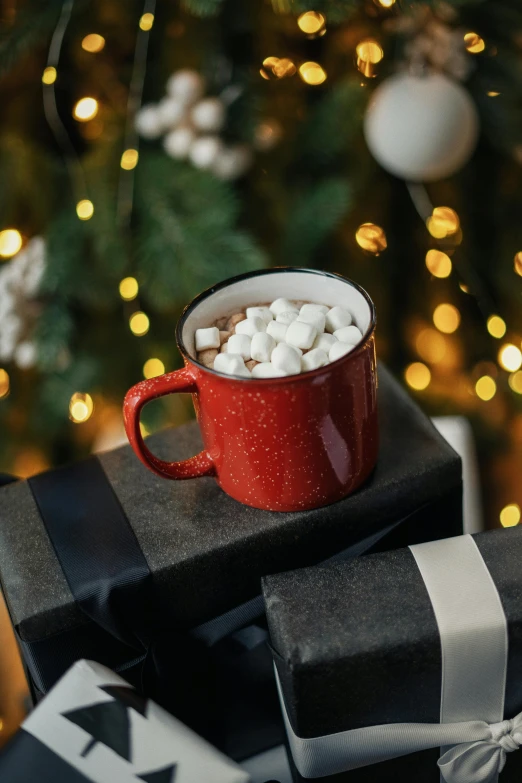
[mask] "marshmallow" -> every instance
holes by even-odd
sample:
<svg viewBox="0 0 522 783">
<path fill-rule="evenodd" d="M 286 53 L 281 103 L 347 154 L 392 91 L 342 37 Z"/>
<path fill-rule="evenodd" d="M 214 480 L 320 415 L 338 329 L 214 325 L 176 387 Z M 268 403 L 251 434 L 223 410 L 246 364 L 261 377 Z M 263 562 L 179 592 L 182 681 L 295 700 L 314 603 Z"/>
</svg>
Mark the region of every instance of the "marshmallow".
<svg viewBox="0 0 522 783">
<path fill-rule="evenodd" d="M 362 333 L 356 326 L 352 325 L 337 329 L 334 333 L 334 335 L 339 341 L 353 345 L 357 344 L 362 338 Z"/>
<path fill-rule="evenodd" d="M 296 320 L 300 322 L 308 323 L 315 327 L 317 333 L 319 334 L 325 332 L 325 315 L 317 310 L 310 310 L 312 311 L 301 312 Z"/>
<path fill-rule="evenodd" d="M 221 353 L 216 356 L 214 363 L 214 369 L 228 375 L 233 375 L 250 378 L 251 374 L 245 365 L 242 357 L 236 354 L 228 353 Z"/>
<path fill-rule="evenodd" d="M 196 351 L 201 351 L 209 349 L 218 349 L 220 346 L 220 342 L 219 329 L 216 327 L 211 327 L 207 328 L 201 328 L 196 330 L 195 335 Z"/>
<path fill-rule="evenodd" d="M 352 344 L 338 341 L 331 346 L 329 353 L 329 360 L 332 362 L 340 358 L 353 350 L 355 346 Z"/>
<path fill-rule="evenodd" d="M 305 315 L 318 312 L 325 315 L 329 310 L 328 306 L 312 303 L 304 303 L 300 309 L 299 315 Z"/>
<path fill-rule="evenodd" d="M 325 365 L 329 362 L 328 354 L 323 350 L 319 348 L 315 348 L 304 354 L 301 359 L 301 369 L 304 371 L 314 370 Z"/>
<path fill-rule="evenodd" d="M 251 339 L 248 335 L 236 333 L 229 338 L 228 343 L 227 353 L 232 354 L 236 354 L 242 357 L 242 359 L 246 361 L 251 359 Z"/>
<path fill-rule="evenodd" d="M 270 334 L 262 332 L 258 332 L 253 337 L 251 341 L 251 358 L 259 362 L 269 362 L 273 351 L 276 346 L 276 342 Z"/>
<path fill-rule="evenodd" d="M 322 349 L 328 354 L 331 347 L 338 340 L 332 334 L 322 333 L 317 336 L 313 344 L 312 349 Z"/>
<path fill-rule="evenodd" d="M 286 341 L 286 333 L 288 328 L 285 324 L 279 323 L 276 321 L 271 321 L 266 328 L 266 332 L 278 343 Z"/>
<path fill-rule="evenodd" d="M 271 362 L 263 362 L 256 365 L 252 372 L 252 378 L 268 378 L 283 377 L 287 374 L 281 370 L 276 368 Z"/>
<path fill-rule="evenodd" d="M 275 317 L 283 312 L 289 312 L 293 311 L 298 312 L 297 308 L 296 308 L 292 302 L 285 298 L 279 298 L 272 303 L 269 308 Z"/>
<path fill-rule="evenodd" d="M 317 334 L 316 328 L 311 324 L 296 320 L 288 326 L 286 334 L 286 342 L 291 345 L 306 350 L 311 348 Z"/>
<path fill-rule="evenodd" d="M 327 312 L 326 317 L 326 331 L 332 333 L 339 329 L 352 324 L 352 317 L 349 311 L 339 306 L 336 306 Z"/>
<path fill-rule="evenodd" d="M 271 362 L 274 367 L 288 375 L 299 374 L 301 369 L 301 358 L 293 348 L 285 343 L 282 342 L 277 345 L 272 354 L 271 358 Z"/>
<path fill-rule="evenodd" d="M 289 347 L 297 353 L 300 358 L 303 354 L 303 351 L 298 347 L 293 345 L 289 345 Z"/>
<path fill-rule="evenodd" d="M 288 325 L 298 318 L 298 311 L 285 311 L 278 314 L 276 318 L 276 322 L 284 324 L 288 326 Z"/>
<path fill-rule="evenodd" d="M 267 325 L 263 319 L 258 316 L 253 316 L 255 317 L 248 318 L 238 323 L 235 328 L 235 333 L 246 335 L 252 338 L 255 333 L 260 332 L 266 332 Z"/>
<path fill-rule="evenodd" d="M 247 318 L 260 317 L 267 325 L 274 317 L 269 308 L 264 306 L 257 306 L 255 307 L 248 307 L 246 310 L 246 314 Z"/>
</svg>

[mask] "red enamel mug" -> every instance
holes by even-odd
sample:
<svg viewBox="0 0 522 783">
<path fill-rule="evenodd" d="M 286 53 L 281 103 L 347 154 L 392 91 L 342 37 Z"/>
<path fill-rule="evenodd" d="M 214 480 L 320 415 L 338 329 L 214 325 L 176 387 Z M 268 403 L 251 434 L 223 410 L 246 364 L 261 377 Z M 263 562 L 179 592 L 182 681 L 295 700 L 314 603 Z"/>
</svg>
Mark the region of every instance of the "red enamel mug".
<svg viewBox="0 0 522 783">
<path fill-rule="evenodd" d="M 172 479 L 186 479 L 213 475 L 220 487 L 233 498 L 249 506 L 276 511 L 296 511 L 328 505 L 350 494 L 367 478 L 376 463 L 378 451 L 378 432 L 376 399 L 375 308 L 368 294 L 357 284 L 336 274 L 308 269 L 285 267 L 247 273 L 223 282 L 201 293 L 186 307 L 176 328 L 177 343 L 185 364 L 184 368 L 137 384 L 128 391 L 124 403 L 124 420 L 129 441 L 140 460 L 158 475 Z M 195 351 L 195 330 L 212 325 L 220 317 L 242 311 L 247 307 L 269 302 L 279 297 L 347 307 L 364 337 L 354 350 L 324 367 L 298 375 L 266 379 L 242 379 L 220 373 L 198 362 Z M 140 431 L 140 411 L 149 400 L 176 392 L 191 393 L 203 438 L 204 451 L 182 462 L 167 462 L 153 455 L 145 444 Z"/>
</svg>

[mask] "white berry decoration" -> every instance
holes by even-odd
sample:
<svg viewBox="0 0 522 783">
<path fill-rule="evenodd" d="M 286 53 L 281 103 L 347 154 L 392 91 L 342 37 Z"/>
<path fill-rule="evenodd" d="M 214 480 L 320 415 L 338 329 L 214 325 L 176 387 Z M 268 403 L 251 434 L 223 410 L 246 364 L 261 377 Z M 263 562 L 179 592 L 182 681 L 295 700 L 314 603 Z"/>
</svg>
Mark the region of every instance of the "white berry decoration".
<svg viewBox="0 0 522 783">
<path fill-rule="evenodd" d="M 195 103 L 203 95 L 205 87 L 203 77 L 196 71 L 189 69 L 183 69 L 174 73 L 167 81 L 167 90 L 168 94 L 182 101 L 186 106 Z"/>
</svg>

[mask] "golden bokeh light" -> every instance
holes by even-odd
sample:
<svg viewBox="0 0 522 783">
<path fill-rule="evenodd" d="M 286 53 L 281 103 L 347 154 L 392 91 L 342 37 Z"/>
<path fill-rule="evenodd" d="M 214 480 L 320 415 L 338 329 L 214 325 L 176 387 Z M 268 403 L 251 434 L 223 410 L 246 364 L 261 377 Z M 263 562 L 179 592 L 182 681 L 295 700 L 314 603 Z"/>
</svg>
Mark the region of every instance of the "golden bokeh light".
<svg viewBox="0 0 522 783">
<path fill-rule="evenodd" d="M 301 31 L 308 35 L 313 35 L 318 33 L 325 28 L 325 18 L 321 13 L 313 11 L 308 11 L 298 16 L 297 23 Z"/>
<path fill-rule="evenodd" d="M 500 316 L 496 315 L 491 315 L 487 321 L 487 329 L 490 335 L 498 339 L 502 338 L 506 332 L 506 323 Z"/>
<path fill-rule="evenodd" d="M 138 311 L 131 315 L 129 321 L 129 325 L 132 332 L 135 336 L 144 336 L 149 331 L 150 323 L 148 316 L 144 312 Z"/>
<path fill-rule="evenodd" d="M 386 236 L 384 230 L 378 225 L 371 223 L 362 223 L 356 231 L 355 237 L 357 242 L 362 249 L 376 255 L 385 250 L 387 246 Z"/>
<path fill-rule="evenodd" d="M 57 76 L 57 72 L 56 68 L 52 66 L 49 66 L 44 69 L 42 76 L 42 82 L 47 85 L 53 84 L 56 80 Z"/>
<path fill-rule="evenodd" d="M 273 56 L 263 59 L 263 67 L 260 71 L 260 74 L 267 80 L 271 78 L 272 76 L 278 79 L 293 76 L 296 72 L 296 67 L 293 61 L 288 58 L 280 58 Z"/>
<path fill-rule="evenodd" d="M 5 258 L 9 258 L 18 253 L 22 245 L 22 238 L 20 232 L 15 229 L 5 229 L 0 232 L 0 257 Z"/>
<path fill-rule="evenodd" d="M 135 149 L 129 148 L 122 153 L 120 164 L 121 168 L 125 170 L 131 170 L 135 168 L 138 162 L 139 156 L 139 152 Z"/>
<path fill-rule="evenodd" d="M 469 32 L 464 35 L 464 39 L 465 47 L 468 52 L 475 54 L 484 51 L 485 47 L 485 42 L 477 33 L 473 32 Z"/>
<path fill-rule="evenodd" d="M 429 270 L 431 274 L 438 278 L 446 278 L 451 274 L 452 268 L 452 264 L 451 260 L 447 254 L 436 249 L 430 249 L 426 255 L 425 261 L 427 269 Z"/>
<path fill-rule="evenodd" d="M 470 289 L 469 288 L 467 285 L 461 282 L 459 284 L 460 291 L 461 289 L 464 293 L 468 294 Z"/>
<path fill-rule="evenodd" d="M 87 199 L 83 199 L 77 203 L 76 208 L 77 215 L 80 220 L 89 220 L 93 216 L 94 212 L 94 206 L 92 202 Z"/>
<path fill-rule="evenodd" d="M 160 359 L 156 358 L 149 358 L 145 363 L 143 367 L 143 374 L 145 379 L 150 379 L 156 377 L 165 373 L 165 368 L 164 364 Z"/>
<path fill-rule="evenodd" d="M 84 50 L 90 53 L 95 53 L 99 52 L 103 49 L 105 45 L 105 41 L 104 37 L 96 33 L 92 33 L 85 36 L 82 41 L 81 45 Z"/>
<path fill-rule="evenodd" d="M 376 4 L 384 8 L 389 8 L 393 6 L 396 0 L 376 0 Z"/>
<path fill-rule="evenodd" d="M 430 383 L 431 379 L 431 373 L 428 367 L 424 364 L 420 362 L 415 362 L 407 366 L 405 373 L 405 379 L 408 385 L 412 388 L 420 391 L 426 389 Z"/>
<path fill-rule="evenodd" d="M 150 13 L 144 13 L 141 17 L 139 22 L 139 26 L 141 30 L 145 31 L 149 31 L 152 27 L 154 23 L 154 14 Z"/>
<path fill-rule="evenodd" d="M 16 455 L 13 465 L 13 471 L 16 476 L 22 478 L 28 478 L 44 471 L 50 467 L 49 463 L 44 453 L 39 449 L 35 447 L 25 448 Z"/>
<path fill-rule="evenodd" d="M 136 298 L 137 294 L 138 296 L 139 286 L 138 281 L 133 277 L 126 277 L 120 281 L 119 288 L 120 297 L 126 301 L 130 301 Z"/>
<path fill-rule="evenodd" d="M 502 527 L 511 527 L 515 526 L 520 522 L 521 516 L 521 511 L 519 505 L 515 503 L 513 503 L 505 506 L 501 511 L 499 516 Z"/>
<path fill-rule="evenodd" d="M 375 76 L 375 71 L 374 66 L 382 60 L 384 53 L 379 43 L 373 39 L 364 39 L 358 43 L 356 47 L 357 63 L 358 70 L 364 75 L 369 78 Z"/>
<path fill-rule="evenodd" d="M 508 343 L 501 347 L 498 354 L 498 361 L 501 367 L 506 370 L 512 372 L 519 370 L 522 365 L 522 353 L 517 346 Z"/>
<path fill-rule="evenodd" d="M 140 421 L 140 430 L 142 437 L 145 437 L 149 435 L 150 433 L 150 431 L 144 423 Z"/>
<path fill-rule="evenodd" d="M 416 339 L 415 346 L 420 357 L 426 361 L 435 364 L 441 361 L 445 357 L 447 348 L 445 337 L 435 329 L 431 328 L 425 328 L 420 331 Z"/>
<path fill-rule="evenodd" d="M 302 80 L 307 84 L 314 86 L 322 84 L 327 79 L 327 75 L 323 68 L 318 63 L 311 61 L 309 61 L 302 64 L 299 68 L 299 74 Z"/>
<path fill-rule="evenodd" d="M 429 232 L 434 238 L 442 239 L 455 234 L 459 231 L 460 225 L 459 217 L 455 211 L 448 207 L 435 207 L 431 215 L 427 220 L 426 224 Z"/>
<path fill-rule="evenodd" d="M 0 367 L 0 399 L 8 396 L 10 388 L 10 379 L 8 374 L 6 370 Z"/>
<path fill-rule="evenodd" d="M 73 115 L 76 120 L 83 122 L 93 119 L 98 114 L 98 101 L 92 97 L 84 97 L 77 101 L 73 109 Z"/>
<path fill-rule="evenodd" d="M 514 271 L 520 276 L 522 276 L 522 251 L 519 251 L 514 257 Z"/>
<path fill-rule="evenodd" d="M 475 385 L 475 390 L 476 394 L 480 399 L 484 401 L 488 401 L 492 399 L 495 395 L 497 389 L 496 384 L 493 378 L 487 375 L 485 375 L 478 379 Z"/>
<path fill-rule="evenodd" d="M 515 372 L 509 376 L 508 382 L 510 387 L 514 392 L 518 394 L 522 394 L 522 371 L 520 370 Z"/>
<path fill-rule="evenodd" d="M 69 418 L 75 423 L 82 423 L 88 420 L 92 415 L 94 408 L 94 404 L 91 396 L 86 393 L 76 392 L 71 397 L 69 404 Z"/>
<path fill-rule="evenodd" d="M 456 331 L 460 324 L 460 311 L 454 306 L 447 303 L 442 303 L 436 307 L 433 313 L 433 323 L 442 333 L 450 334 Z"/>
</svg>

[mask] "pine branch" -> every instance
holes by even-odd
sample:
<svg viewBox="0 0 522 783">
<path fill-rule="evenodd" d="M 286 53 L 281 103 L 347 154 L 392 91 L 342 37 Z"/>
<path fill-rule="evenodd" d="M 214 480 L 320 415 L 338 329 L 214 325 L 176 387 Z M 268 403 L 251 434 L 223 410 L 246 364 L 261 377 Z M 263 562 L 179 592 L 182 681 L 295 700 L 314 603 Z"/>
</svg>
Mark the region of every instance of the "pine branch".
<svg viewBox="0 0 522 783">
<path fill-rule="evenodd" d="M 18 12 L 15 26 L 5 32 L 0 43 L 0 75 L 10 71 L 20 58 L 41 41 L 47 37 L 57 22 L 64 0 L 32 0 L 24 9 Z"/>
<path fill-rule="evenodd" d="M 66 358 L 73 329 L 73 323 L 69 311 L 62 301 L 55 300 L 46 305 L 38 320 L 34 335 L 34 340 L 37 345 L 38 365 L 43 372 L 53 371 Z"/>
<path fill-rule="evenodd" d="M 311 263 L 315 252 L 339 223 L 351 205 L 352 191 L 350 184 L 345 180 L 338 178 L 330 178 L 322 181 L 310 188 L 297 203 L 292 214 L 289 216 L 283 238 L 281 256 L 285 259 L 285 263 L 304 265 Z"/>
<path fill-rule="evenodd" d="M 224 0 L 182 0 L 182 5 L 184 9 L 195 16 L 205 18 L 217 16 L 220 13 Z"/>
</svg>

